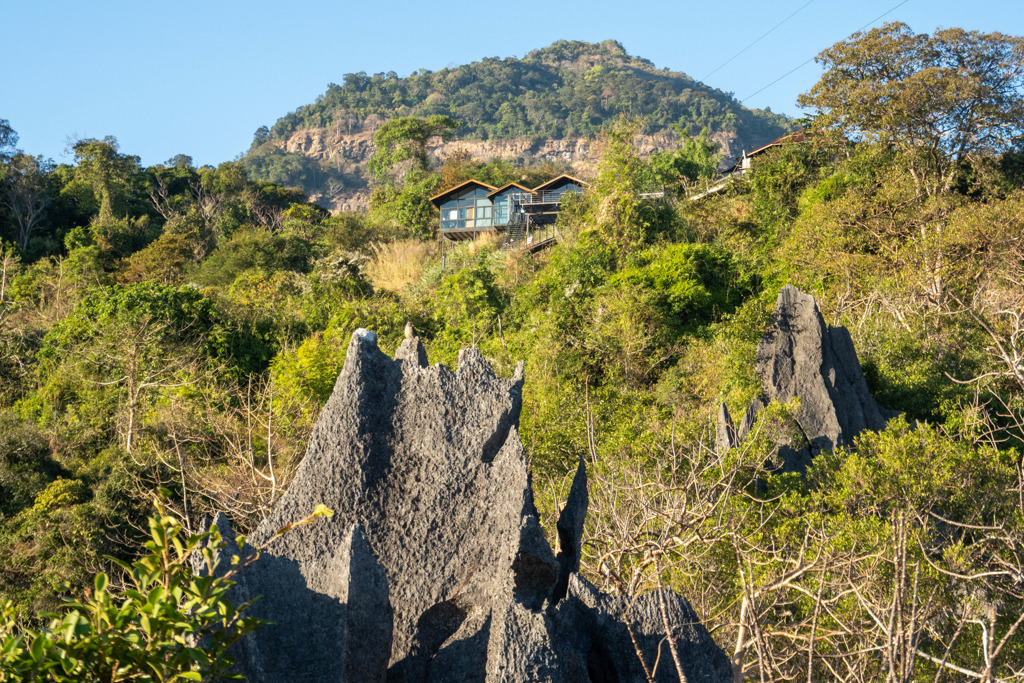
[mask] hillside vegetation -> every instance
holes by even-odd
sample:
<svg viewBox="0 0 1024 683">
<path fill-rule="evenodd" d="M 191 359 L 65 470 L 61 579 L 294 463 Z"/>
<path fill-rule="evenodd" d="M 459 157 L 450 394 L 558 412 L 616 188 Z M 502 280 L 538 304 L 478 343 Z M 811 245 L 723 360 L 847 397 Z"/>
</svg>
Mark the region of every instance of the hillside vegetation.
<svg viewBox="0 0 1024 683">
<path fill-rule="evenodd" d="M 0 593 L 12 604 L 0 638 L 42 621 L 38 612 L 60 610 L 60 596 L 81 596 L 113 557 L 150 556 L 139 549 L 156 488 L 166 490 L 155 529 L 174 524 L 174 535 L 196 530 L 203 515 L 223 509 L 236 529 L 251 530 L 281 497 L 302 456 L 306 438 L 333 387 L 355 328 L 373 329 L 385 351 L 395 351 L 410 320 L 434 361 L 454 365 L 460 348 L 476 344 L 505 377 L 522 358 L 527 367 L 520 431 L 549 535 L 580 458 L 586 462 L 592 485 L 582 572 L 605 590 L 630 595 L 664 584 L 686 596 L 720 645 L 733 654 L 737 680 L 1024 681 L 1024 149 L 1024 39 L 950 29 L 926 35 L 894 23 L 839 43 L 819 56 L 827 73 L 801 101 L 816 110 L 804 141 L 775 148 L 719 195 L 689 202 L 688 185 L 715 169 L 714 143 L 697 136 L 681 150 L 645 159 L 632 146 L 643 122 L 623 116 L 602 127 L 599 171 L 585 194 L 558 217 L 562 244 L 534 255 L 483 241 L 461 244 L 440 267 L 428 194 L 474 175 L 495 185 L 524 176 L 537 183 L 560 170 L 461 158 L 436 166 L 422 153 L 423 132 L 444 119 L 400 117 L 378 131 L 380 172 L 370 213 L 329 215 L 296 191 L 250 178 L 240 162 L 197 171 L 185 157 L 146 169 L 109 139 L 79 141 L 74 165 L 56 166 L 14 150 L 14 132 L 3 126 L 3 255 L 0 290 Z M 776 444 L 801 439 L 792 404 L 769 406 L 750 440 L 723 455 L 715 450 L 713 412 L 722 401 L 738 416 L 760 391 L 754 353 L 785 283 L 814 294 L 828 323 L 848 326 L 875 399 L 902 414 L 881 433 L 866 432 L 849 448 L 820 454 L 805 475 L 781 471 Z M 585 92 L 586 72 L 563 67 L 551 48 L 521 62 L 576 73 Z M 355 81 L 328 94 L 347 107 L 364 107 Z M 427 83 L 464 77 L 452 71 L 378 83 Z M 653 183 L 670 189 L 662 201 L 640 197 Z M 620 69 L 660 73 L 623 55 Z M 336 116 L 327 101 L 302 117 Z M 571 125 L 598 125 L 585 108 Z M 502 120 L 479 115 L 480 135 Z"/>
<path fill-rule="evenodd" d="M 273 126 L 258 130 L 251 149 L 240 161 L 254 178 L 302 188 L 307 194 L 360 185 L 360 176 L 339 159 L 312 158 L 299 151 L 285 151 L 281 145 L 296 132 L 309 129 L 328 129 L 343 134 L 375 129 L 387 120 L 398 117 L 448 116 L 460 124 L 454 135 L 461 140 L 556 139 L 593 136 L 623 114 L 646 118 L 648 134 L 676 131 L 685 138 L 705 131 L 752 150 L 792 130 L 792 122 L 784 116 L 744 107 L 730 94 L 697 82 L 684 73 L 657 68 L 648 60 L 630 55 L 614 40 L 596 44 L 577 41 L 559 41 L 548 47 L 528 53 L 524 58 L 492 58 L 435 72 L 420 70 L 404 78 L 393 73 L 346 74 L 341 85 L 331 84 L 316 101 L 282 117 Z"/>
</svg>

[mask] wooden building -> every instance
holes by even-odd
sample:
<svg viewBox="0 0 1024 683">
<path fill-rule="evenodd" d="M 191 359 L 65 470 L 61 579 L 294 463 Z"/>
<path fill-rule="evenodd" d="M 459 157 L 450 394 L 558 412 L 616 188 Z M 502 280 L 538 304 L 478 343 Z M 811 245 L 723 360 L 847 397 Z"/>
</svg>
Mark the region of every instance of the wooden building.
<svg viewBox="0 0 1024 683">
<path fill-rule="evenodd" d="M 484 232 L 504 232 L 513 243 L 521 238 L 529 239 L 532 228 L 554 224 L 562 201 L 569 194 L 581 195 L 587 183 L 571 176 L 563 175 L 532 189 L 512 182 L 498 189 L 476 180 L 469 180 L 434 196 L 429 199 L 440 212 L 440 231 L 442 239 L 449 242 L 472 239 Z"/>
</svg>

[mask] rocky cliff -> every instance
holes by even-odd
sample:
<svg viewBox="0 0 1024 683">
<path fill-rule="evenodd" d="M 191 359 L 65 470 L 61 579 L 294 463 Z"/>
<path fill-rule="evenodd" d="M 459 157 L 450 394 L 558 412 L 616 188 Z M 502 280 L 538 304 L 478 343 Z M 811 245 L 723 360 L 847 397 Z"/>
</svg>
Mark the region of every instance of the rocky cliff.
<svg viewBox="0 0 1024 683">
<path fill-rule="evenodd" d="M 342 190 L 323 189 L 311 195 L 312 199 L 337 211 L 361 211 L 368 207 L 369 191 L 365 181 L 365 168 L 374 151 L 373 134 L 378 126 L 367 124 L 345 133 L 339 128 L 315 128 L 298 131 L 277 143 L 284 151 L 302 154 L 345 173 L 350 180 Z M 429 158 L 435 166 L 457 150 L 464 150 L 474 158 L 485 162 L 495 159 L 515 159 L 528 163 L 555 161 L 568 163 L 578 177 L 587 178 L 595 174 L 598 159 L 593 138 L 585 137 L 569 137 L 560 139 L 544 138 L 540 139 L 520 138 L 483 140 L 459 139 L 443 142 L 438 138 L 428 145 Z M 635 143 L 640 154 L 645 157 L 655 152 L 676 149 L 682 142 L 674 132 L 669 131 L 651 135 L 638 135 Z M 711 137 L 719 143 L 725 160 L 730 160 L 741 152 L 745 142 L 731 134 L 720 132 Z"/>
<path fill-rule="evenodd" d="M 236 649 L 238 671 L 252 682 L 406 682 L 479 681 L 575 683 L 646 682 L 641 656 L 649 668 L 659 659 L 656 682 L 678 681 L 665 633 L 667 623 L 688 682 L 731 680 L 731 666 L 685 599 L 669 591 L 648 593 L 633 600 L 605 595 L 578 575 L 587 497 L 586 470 L 581 463 L 558 523 L 558 555 L 547 544 L 535 511 L 528 467 L 517 429 L 521 404 L 522 364 L 510 380 L 498 378 L 476 348 L 462 351 L 455 374 L 440 365 L 430 367 L 417 339 L 406 339 L 393 360 L 378 349 L 374 333 L 359 329 L 352 337 L 344 368 L 314 430 L 305 457 L 287 493 L 250 539 L 259 547 L 268 543 L 277 529 L 306 515 L 320 502 L 334 510 L 334 516 L 288 532 L 240 574 L 232 596 L 236 602 L 261 596 L 249 613 L 274 623 L 243 639 Z M 234 537 L 224 517 L 215 520 L 225 538 Z"/>
</svg>

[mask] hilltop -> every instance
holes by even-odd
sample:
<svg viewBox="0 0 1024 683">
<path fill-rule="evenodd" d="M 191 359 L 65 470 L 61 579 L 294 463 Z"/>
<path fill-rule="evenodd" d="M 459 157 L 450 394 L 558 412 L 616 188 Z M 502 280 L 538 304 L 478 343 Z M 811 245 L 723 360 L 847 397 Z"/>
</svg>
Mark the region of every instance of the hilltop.
<svg viewBox="0 0 1024 683">
<path fill-rule="evenodd" d="M 300 188 L 327 207 L 361 209 L 368 198 L 365 165 L 372 153 L 372 133 L 391 117 L 447 115 L 462 123 L 453 141 L 430 148 L 435 162 L 461 147 L 483 161 L 504 157 L 528 164 L 546 160 L 565 162 L 584 175 L 594 163 L 588 140 L 623 113 L 646 117 L 647 127 L 641 145 L 647 152 L 674 149 L 684 135 L 696 135 L 706 128 L 727 158 L 761 145 L 794 129 L 790 119 L 770 111 L 744 108 L 731 94 L 699 82 L 682 72 L 657 67 L 649 60 L 628 54 L 620 43 L 611 40 L 598 43 L 560 41 L 522 57 L 491 58 L 434 72 L 421 69 L 404 78 L 393 72 L 345 74 L 341 85 L 332 83 L 314 103 L 302 106 L 259 131 L 242 162 L 253 177 Z"/>
</svg>

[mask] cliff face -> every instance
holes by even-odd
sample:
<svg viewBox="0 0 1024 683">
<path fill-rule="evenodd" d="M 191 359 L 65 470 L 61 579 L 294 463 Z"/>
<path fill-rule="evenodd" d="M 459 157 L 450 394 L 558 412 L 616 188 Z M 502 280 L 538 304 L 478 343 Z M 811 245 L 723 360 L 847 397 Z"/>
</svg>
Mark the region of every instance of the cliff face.
<svg viewBox="0 0 1024 683">
<path fill-rule="evenodd" d="M 485 162 L 495 159 L 518 159 L 528 162 L 553 161 L 566 162 L 571 166 L 575 175 L 584 178 L 592 177 L 596 171 L 598 156 L 594 138 L 586 137 L 569 137 L 560 139 L 546 138 L 537 139 L 521 138 L 481 140 L 467 140 L 459 139 L 443 142 L 437 139 L 427 146 L 431 163 L 437 164 L 457 150 L 465 150 L 474 158 Z M 358 130 L 343 133 L 341 129 L 316 128 L 297 131 L 282 141 L 279 146 L 286 152 L 299 153 L 345 172 L 351 178 L 365 175 L 365 168 L 374 151 L 373 136 L 377 126 L 365 126 Z M 314 193 L 310 198 L 335 211 L 361 211 L 367 209 L 370 195 L 368 185 L 351 182 L 338 191 L 325 190 L 321 193 Z M 642 156 L 678 148 L 682 140 L 673 132 L 662 132 L 657 134 L 636 136 L 636 145 Z M 725 161 L 752 147 L 742 138 L 723 132 L 711 136 L 719 144 Z"/>
</svg>

